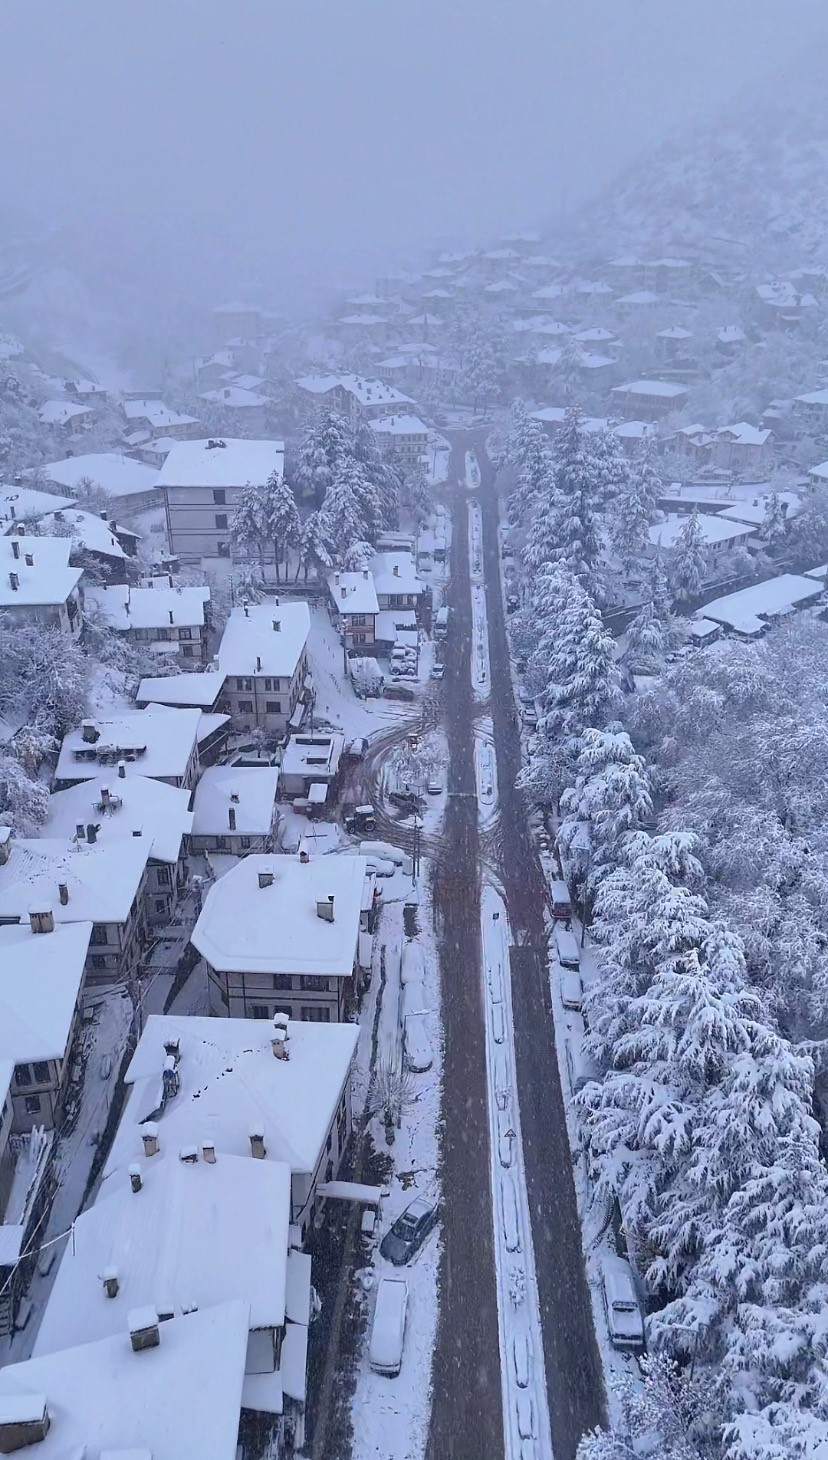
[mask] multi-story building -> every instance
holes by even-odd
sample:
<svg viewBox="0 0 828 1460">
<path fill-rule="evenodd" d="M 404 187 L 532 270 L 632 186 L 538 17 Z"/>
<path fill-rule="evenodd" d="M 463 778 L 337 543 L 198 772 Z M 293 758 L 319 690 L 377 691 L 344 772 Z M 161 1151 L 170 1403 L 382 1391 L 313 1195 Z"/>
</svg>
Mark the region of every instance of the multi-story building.
<svg viewBox="0 0 828 1460">
<path fill-rule="evenodd" d="M 328 577 L 327 584 L 332 614 L 344 638 L 345 648 L 372 645 L 375 641 L 375 620 L 380 607 L 372 573 L 366 568 L 359 571 L 336 571 Z"/>
<path fill-rule="evenodd" d="M 276 602 L 234 608 L 227 621 L 218 654 L 219 670 L 225 677 L 222 705 L 237 729 L 261 728 L 276 734 L 284 734 L 302 699 L 307 671 L 307 643 L 310 627 L 309 608 L 304 601 L 280 603 Z"/>
<path fill-rule="evenodd" d="M 174 710 L 165 706 L 150 706 L 143 710 L 125 711 L 120 714 L 86 720 L 66 734 L 62 742 L 54 778 L 54 789 L 61 790 L 82 781 L 99 780 L 105 775 L 112 777 L 116 788 L 125 777 L 133 774 L 163 781 L 170 785 L 193 789 L 199 770 L 199 736 L 203 731 L 201 711 L 195 708 Z"/>
<path fill-rule="evenodd" d="M 180 442 L 171 449 L 157 477 L 157 485 L 164 495 L 170 551 L 186 560 L 231 556 L 230 531 L 234 509 L 244 486 L 263 485 L 273 473 L 283 474 L 284 446 L 281 441 L 211 438 L 206 440 Z"/>
<path fill-rule="evenodd" d="M 11 1110 L 8 1132 L 27 1133 L 37 1126 L 52 1130 L 60 1121 L 71 1062 L 70 1055 L 80 1021 L 80 998 L 93 926 L 90 921 L 56 924 L 53 917 L 32 916 L 17 924 L 0 926 L 0 1066 L 9 1060 L 13 1066 L 9 1091 Z M 5 1125 L 5 1117 L 0 1118 L 0 1139 Z M 3 1163 L 0 1155 L 0 1186 Z"/>
<path fill-rule="evenodd" d="M 76 639 L 80 635 L 82 624 L 81 568 L 71 567 L 69 563 L 72 541 L 68 538 L 27 537 L 18 527 L 11 536 L 0 537 L 0 609 L 20 623 L 36 623 L 46 627 L 59 629 Z"/>
<path fill-rule="evenodd" d="M 277 802 L 280 774 L 278 767 L 214 766 L 203 771 L 195 791 L 192 818 L 191 849 L 194 853 L 211 852 L 241 856 L 272 851 L 278 821 Z"/>
<path fill-rule="evenodd" d="M 399 458 L 403 466 L 412 467 L 425 457 L 428 447 L 428 428 L 416 415 L 388 415 L 372 420 L 371 426 L 376 435 L 377 443 L 381 450 L 389 452 Z"/>
<path fill-rule="evenodd" d="M 132 642 L 154 653 L 202 664 L 208 656 L 210 589 L 206 586 L 175 586 L 172 577 L 163 576 L 137 588 L 126 584 L 114 584 L 106 587 L 90 586 L 85 593 L 85 605 L 88 616 L 96 614 L 106 626 L 123 634 Z"/>
<path fill-rule="evenodd" d="M 386 416 L 393 412 L 408 412 L 415 404 L 413 399 L 384 381 L 368 379 L 354 375 L 305 376 L 296 381 L 300 402 L 307 411 L 323 407 L 332 408 L 347 416 L 365 415 L 369 419 Z"/>
</svg>

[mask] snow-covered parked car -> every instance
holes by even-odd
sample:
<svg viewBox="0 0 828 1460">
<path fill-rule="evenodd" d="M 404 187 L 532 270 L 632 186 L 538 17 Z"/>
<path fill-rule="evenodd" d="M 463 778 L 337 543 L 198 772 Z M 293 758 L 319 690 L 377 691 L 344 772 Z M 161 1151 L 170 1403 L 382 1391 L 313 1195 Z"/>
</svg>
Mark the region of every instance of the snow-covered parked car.
<svg viewBox="0 0 828 1460">
<path fill-rule="evenodd" d="M 402 1364 L 408 1305 L 408 1284 L 405 1278 L 399 1277 L 382 1278 L 378 1286 L 369 1346 L 369 1364 L 375 1372 L 391 1377 L 399 1374 Z"/>
<path fill-rule="evenodd" d="M 563 968 L 576 970 L 580 969 L 580 951 L 577 938 L 573 932 L 562 926 L 556 925 L 554 929 L 553 940 L 557 958 Z"/>
<path fill-rule="evenodd" d="M 565 1010 L 580 1011 L 582 1007 L 583 988 L 579 971 L 572 969 L 568 969 L 564 967 L 561 971 L 560 986 L 562 1003 Z"/>
<path fill-rule="evenodd" d="M 407 1066 L 413 1073 L 421 1073 L 430 1069 L 433 1063 L 433 1052 L 431 1042 L 425 1022 L 425 1016 L 429 1012 L 425 994 L 425 987 L 421 979 L 413 978 L 404 984 L 402 1004 L 405 1058 Z"/>
<path fill-rule="evenodd" d="M 601 1281 L 610 1339 L 614 1347 L 620 1350 L 638 1352 L 644 1348 L 644 1321 L 629 1263 L 614 1254 L 609 1254 L 601 1260 Z"/>
</svg>

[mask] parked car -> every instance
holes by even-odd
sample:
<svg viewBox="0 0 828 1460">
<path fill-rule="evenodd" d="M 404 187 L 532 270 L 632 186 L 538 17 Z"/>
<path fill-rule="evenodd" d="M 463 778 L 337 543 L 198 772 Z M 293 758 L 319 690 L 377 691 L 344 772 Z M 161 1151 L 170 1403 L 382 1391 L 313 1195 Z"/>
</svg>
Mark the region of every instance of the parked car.
<svg viewBox="0 0 828 1460">
<path fill-rule="evenodd" d="M 583 1045 L 586 1031 L 582 1019 L 575 1015 L 573 1022 L 577 1027 L 569 1030 L 565 1037 L 565 1059 L 570 1087 L 573 1094 L 580 1092 L 590 1081 L 600 1079 L 601 1072 L 595 1060 L 584 1050 Z"/>
<path fill-rule="evenodd" d="M 404 1344 L 408 1301 L 408 1282 L 402 1277 L 383 1277 L 378 1286 L 369 1346 L 369 1364 L 375 1372 L 392 1377 L 398 1376 L 401 1368 Z"/>
<path fill-rule="evenodd" d="M 644 1346 L 644 1321 L 629 1262 L 613 1254 L 603 1257 L 601 1265 L 602 1288 L 609 1329 L 610 1340 L 615 1348 L 626 1351 L 640 1352 Z"/>
<path fill-rule="evenodd" d="M 443 680 L 445 667 L 443 663 L 434 663 L 430 672 L 430 678 L 437 680 Z"/>
<path fill-rule="evenodd" d="M 410 813 L 422 811 L 422 803 L 419 797 L 413 792 L 405 790 L 393 790 L 388 793 L 388 799 L 393 805 Z"/>
<path fill-rule="evenodd" d="M 569 890 L 565 882 L 561 880 L 556 880 L 551 883 L 550 892 L 551 896 L 553 917 L 565 921 L 571 920 L 573 912 Z"/>
<path fill-rule="evenodd" d="M 442 781 L 434 779 L 436 780 L 430 780 L 427 785 L 427 793 L 430 795 L 441 795 L 443 788 Z"/>
<path fill-rule="evenodd" d="M 561 979 L 561 996 L 564 1009 L 580 1011 L 582 1007 L 583 990 L 580 973 L 576 970 L 562 968 Z"/>
<path fill-rule="evenodd" d="M 537 712 L 533 705 L 522 707 L 521 714 L 521 718 L 525 726 L 531 729 L 537 728 L 538 722 L 538 717 Z"/>
<path fill-rule="evenodd" d="M 394 699 L 408 701 L 413 701 L 415 697 L 414 691 L 407 685 L 395 682 L 390 684 L 385 684 L 383 690 L 384 697 Z"/>
<path fill-rule="evenodd" d="M 381 1242 L 380 1249 L 382 1256 L 395 1265 L 405 1264 L 414 1256 L 436 1224 L 439 1213 L 439 1207 L 418 1195 L 405 1209 L 395 1221 Z"/>
<path fill-rule="evenodd" d="M 580 966 L 580 951 L 577 939 L 572 932 L 561 926 L 555 926 L 553 936 L 555 950 L 559 961 L 563 968 L 578 970 Z"/>
</svg>

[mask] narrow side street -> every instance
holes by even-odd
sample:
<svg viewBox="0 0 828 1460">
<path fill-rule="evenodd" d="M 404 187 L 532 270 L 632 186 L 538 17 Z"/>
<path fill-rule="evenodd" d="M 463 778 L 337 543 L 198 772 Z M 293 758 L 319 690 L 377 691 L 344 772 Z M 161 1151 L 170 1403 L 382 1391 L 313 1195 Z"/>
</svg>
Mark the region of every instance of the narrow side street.
<svg viewBox="0 0 828 1460">
<path fill-rule="evenodd" d="M 463 444 L 475 448 L 480 466 L 484 569 L 491 675 L 490 710 L 496 747 L 500 813 L 499 843 L 502 849 L 499 866 L 513 937 L 528 947 L 512 950 L 511 964 L 518 1093 L 541 1317 L 553 1444 L 556 1460 L 571 1460 L 582 1434 L 602 1421 L 604 1407 L 604 1391 L 582 1249 L 581 1230 L 572 1174 L 572 1159 L 555 1047 L 554 1026 L 547 969 L 544 918 L 546 884 L 530 839 L 523 797 L 515 787 L 521 764 L 520 735 L 516 720 L 501 583 L 498 509 L 493 470 L 481 439 L 467 438 Z"/>
<path fill-rule="evenodd" d="M 442 1112 L 443 1251 L 440 1272 L 441 1309 L 433 1373 L 433 1405 L 428 1450 L 430 1460 L 491 1460 L 504 1454 L 496 1287 L 495 1283 L 481 958 L 478 819 L 473 746 L 474 707 L 470 671 L 472 633 L 466 498 L 458 492 L 452 501 L 453 541 L 451 580 L 446 600 L 453 620 L 446 646 L 443 689 L 450 758 L 447 807 L 442 850 L 435 875 L 434 898 L 438 923 L 443 1017 L 446 1048 Z M 453 450 L 449 480 L 464 476 L 463 446 Z"/>
</svg>

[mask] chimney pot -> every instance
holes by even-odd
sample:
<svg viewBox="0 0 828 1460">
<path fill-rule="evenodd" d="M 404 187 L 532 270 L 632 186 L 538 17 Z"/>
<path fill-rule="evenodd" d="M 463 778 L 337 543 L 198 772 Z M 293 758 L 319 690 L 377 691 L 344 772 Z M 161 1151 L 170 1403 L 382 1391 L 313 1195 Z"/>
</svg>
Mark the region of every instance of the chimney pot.
<svg viewBox="0 0 828 1460">
<path fill-rule="evenodd" d="M 25 562 L 28 567 L 34 567 L 34 555 L 31 553 L 26 553 L 25 556 Z"/>
<path fill-rule="evenodd" d="M 12 555 L 15 560 L 18 560 L 20 556 L 20 544 L 18 539 L 12 537 Z"/>
<path fill-rule="evenodd" d="M 299 858 L 300 864 L 308 864 L 310 860 L 309 854 L 306 850 L 302 849 L 299 854 Z"/>
<path fill-rule="evenodd" d="M 132 1163 L 129 1168 L 129 1173 L 131 1188 L 134 1194 L 138 1192 L 142 1189 L 143 1182 L 140 1165 L 137 1163 Z"/>
<path fill-rule="evenodd" d="M 81 724 L 82 741 L 92 744 L 98 740 L 99 734 L 93 719 L 84 719 Z"/>
<path fill-rule="evenodd" d="M 169 621 L 171 625 L 174 623 L 174 612 L 171 608 L 169 611 L 168 609 L 169 615 Z"/>
<path fill-rule="evenodd" d="M 102 1275 L 102 1282 L 108 1298 L 113 1299 L 118 1295 L 119 1287 L 119 1279 L 117 1270 L 114 1266 L 105 1269 Z"/>
<path fill-rule="evenodd" d="M 276 632 L 280 632 L 281 628 L 281 623 L 280 619 L 273 619 L 273 630 Z"/>
<path fill-rule="evenodd" d="M 182 1163 L 194 1165 L 198 1162 L 198 1148 L 194 1145 L 182 1147 L 179 1152 L 179 1158 Z"/>
<path fill-rule="evenodd" d="M 128 1324 L 132 1349 L 136 1352 L 159 1346 L 160 1338 L 159 1321 L 157 1311 L 151 1307 L 130 1310 L 128 1314 Z"/>
<path fill-rule="evenodd" d="M 142 1138 L 145 1157 L 151 1157 L 159 1152 L 159 1147 L 158 1128 L 156 1124 L 152 1122 L 148 1122 L 143 1125 Z"/>
<path fill-rule="evenodd" d="M 251 1150 L 251 1156 L 256 1159 L 264 1159 L 266 1155 L 266 1150 L 264 1142 L 264 1130 L 260 1127 L 251 1127 L 249 1135 Z"/>
<path fill-rule="evenodd" d="M 59 899 L 62 906 L 66 906 L 69 901 L 69 889 L 67 883 L 59 883 L 58 885 Z"/>
<path fill-rule="evenodd" d="M 29 914 L 31 931 L 37 934 L 46 934 L 54 931 L 54 914 L 51 908 L 35 908 L 30 910 Z"/>
<path fill-rule="evenodd" d="M 231 806 L 228 810 L 228 816 L 229 830 L 234 831 L 236 830 L 236 810 Z"/>
<path fill-rule="evenodd" d="M 272 885 L 274 878 L 273 871 L 259 871 L 258 876 L 258 885 L 260 889 L 264 889 Z"/>
<path fill-rule="evenodd" d="M 85 840 L 85 836 L 86 836 L 84 823 L 80 822 L 76 824 L 76 831 L 75 835 L 77 841 Z"/>
<path fill-rule="evenodd" d="M 90 846 L 96 844 L 98 828 L 95 824 L 91 823 L 87 824 L 86 833 L 87 841 Z"/>
<path fill-rule="evenodd" d="M 124 779 L 126 776 L 126 763 L 123 759 L 118 762 L 118 777 Z"/>
<path fill-rule="evenodd" d="M 216 1154 L 214 1141 L 210 1139 L 202 1142 L 201 1150 L 203 1159 L 208 1164 L 216 1164 Z"/>
<path fill-rule="evenodd" d="M 257 672 L 260 672 L 262 668 L 262 664 L 261 657 L 257 655 L 256 658 L 256 668 Z"/>
<path fill-rule="evenodd" d="M 9 577 L 10 586 L 13 591 L 18 591 L 19 587 L 19 575 L 15 572 L 10 572 Z"/>
</svg>

